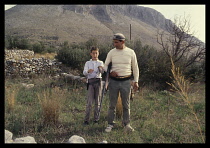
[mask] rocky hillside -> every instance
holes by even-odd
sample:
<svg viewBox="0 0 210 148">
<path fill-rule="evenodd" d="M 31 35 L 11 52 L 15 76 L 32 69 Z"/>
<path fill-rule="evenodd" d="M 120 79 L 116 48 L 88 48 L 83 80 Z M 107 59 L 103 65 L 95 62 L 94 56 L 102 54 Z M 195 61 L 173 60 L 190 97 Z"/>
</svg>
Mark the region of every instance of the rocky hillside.
<svg viewBox="0 0 210 148">
<path fill-rule="evenodd" d="M 110 42 L 112 37 L 113 33 L 122 32 L 130 41 L 130 23 L 131 25 L 131 40 L 137 39 L 141 39 L 142 43 L 158 47 L 155 36 L 156 34 L 157 28 L 165 29 L 165 23 L 170 20 L 165 19 L 163 15 L 157 11 L 153 9 L 135 5 L 18 5 L 5 11 L 5 35 L 17 35 L 20 37 L 31 39 L 33 41 L 40 41 L 40 40 L 48 42 L 55 44 L 63 43 L 64 41 L 75 42 L 79 42 L 86 41 L 92 37 L 98 38 L 99 41 L 104 42 Z"/>
</svg>

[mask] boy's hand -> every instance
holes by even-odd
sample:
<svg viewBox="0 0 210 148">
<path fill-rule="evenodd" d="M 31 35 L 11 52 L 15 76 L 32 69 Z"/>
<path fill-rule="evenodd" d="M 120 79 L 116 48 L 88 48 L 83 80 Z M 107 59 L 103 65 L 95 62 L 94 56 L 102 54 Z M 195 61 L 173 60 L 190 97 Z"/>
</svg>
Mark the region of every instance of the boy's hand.
<svg viewBox="0 0 210 148">
<path fill-rule="evenodd" d="M 88 72 L 88 73 L 92 73 L 94 70 L 93 69 L 89 69 Z"/>
</svg>

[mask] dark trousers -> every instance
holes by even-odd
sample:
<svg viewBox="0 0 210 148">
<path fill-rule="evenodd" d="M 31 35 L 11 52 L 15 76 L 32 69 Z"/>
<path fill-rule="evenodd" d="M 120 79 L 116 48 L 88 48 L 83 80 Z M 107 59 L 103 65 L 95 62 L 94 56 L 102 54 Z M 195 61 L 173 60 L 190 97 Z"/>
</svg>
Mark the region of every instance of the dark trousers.
<svg viewBox="0 0 210 148">
<path fill-rule="evenodd" d="M 108 124 L 109 124 L 113 125 L 114 123 L 115 116 L 116 112 L 116 106 L 118 98 L 119 92 L 120 92 L 121 97 L 122 101 L 123 111 L 123 121 L 124 125 L 126 125 L 130 123 L 130 99 L 131 87 L 130 80 L 118 81 L 111 79 L 110 78 L 109 89 L 109 98 L 110 100 L 108 112 Z"/>
<path fill-rule="evenodd" d="M 89 121 L 90 119 L 91 112 L 92 110 L 92 106 L 94 102 L 94 121 L 98 121 L 99 119 L 99 109 L 100 105 L 101 91 L 101 87 L 102 87 L 101 83 L 101 79 L 89 79 L 88 82 L 89 83 L 87 97 L 86 109 L 85 116 L 85 121 Z"/>
</svg>

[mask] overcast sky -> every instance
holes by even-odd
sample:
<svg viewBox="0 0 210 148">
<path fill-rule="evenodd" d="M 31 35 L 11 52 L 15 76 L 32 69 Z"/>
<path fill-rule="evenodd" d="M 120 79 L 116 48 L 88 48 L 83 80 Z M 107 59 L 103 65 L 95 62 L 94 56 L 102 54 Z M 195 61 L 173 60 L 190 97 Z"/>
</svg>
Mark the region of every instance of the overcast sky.
<svg viewBox="0 0 210 148">
<path fill-rule="evenodd" d="M 205 17 L 206 19 L 205 12 L 206 10 L 205 5 L 194 5 L 190 4 L 192 5 L 138 5 L 140 6 L 149 7 L 154 9 L 160 12 L 160 13 L 164 15 L 164 17 L 173 21 L 175 16 L 180 17 L 178 16 L 184 17 L 182 16 L 186 16 L 186 19 L 189 15 L 191 26 L 191 33 L 195 31 L 194 36 L 198 38 L 202 41 L 205 42 Z"/>
<path fill-rule="evenodd" d="M 185 15 L 187 18 L 188 16 L 190 17 L 191 27 L 191 34 L 192 32 L 196 33 L 194 35 L 202 41 L 205 42 L 205 27 L 206 9 L 205 5 L 192 5 L 194 4 L 188 5 L 159 5 L 155 4 L 157 5 L 138 5 L 140 6 L 149 7 L 154 9 L 158 11 L 162 14 L 164 15 L 164 17 L 173 21 L 175 16 L 179 17 L 180 15 L 181 17 Z M 5 10 L 15 6 L 16 5 L 5 5 Z"/>
</svg>

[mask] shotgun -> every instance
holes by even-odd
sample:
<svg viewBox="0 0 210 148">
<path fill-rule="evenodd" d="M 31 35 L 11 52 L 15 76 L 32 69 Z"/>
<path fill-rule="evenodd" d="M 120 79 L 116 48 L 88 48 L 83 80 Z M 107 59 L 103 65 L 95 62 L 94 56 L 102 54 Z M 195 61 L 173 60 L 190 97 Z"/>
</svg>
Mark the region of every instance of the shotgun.
<svg viewBox="0 0 210 148">
<path fill-rule="evenodd" d="M 102 105 L 102 101 L 105 93 L 108 89 L 109 78 L 110 70 L 111 70 L 112 62 L 110 62 L 108 66 L 105 78 L 105 83 L 103 83 L 102 90 L 102 92 L 100 102 L 99 111 L 99 115 L 97 116 L 100 116 L 101 109 Z"/>
</svg>

